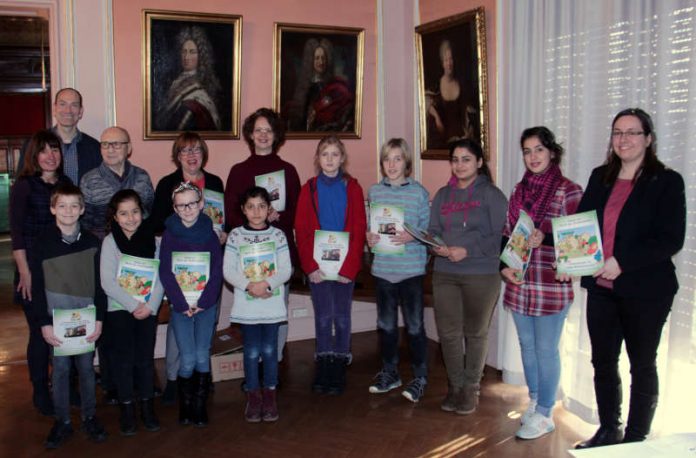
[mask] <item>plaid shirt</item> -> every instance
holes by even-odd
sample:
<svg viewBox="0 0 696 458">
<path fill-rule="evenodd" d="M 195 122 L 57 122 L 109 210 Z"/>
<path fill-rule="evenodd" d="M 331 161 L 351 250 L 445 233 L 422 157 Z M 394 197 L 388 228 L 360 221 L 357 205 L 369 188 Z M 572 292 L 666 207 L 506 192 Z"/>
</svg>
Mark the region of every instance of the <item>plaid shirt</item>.
<svg viewBox="0 0 696 458">
<path fill-rule="evenodd" d="M 523 285 L 515 285 L 506 282 L 503 302 L 505 307 L 510 310 L 527 316 L 542 316 L 557 313 L 574 300 L 572 282 L 559 282 L 555 280 L 555 270 L 551 267 L 555 260 L 555 252 L 553 246 L 542 245 L 532 251 L 528 268 Z M 549 205 L 547 212 L 539 229 L 546 234 L 551 233 L 551 219 L 556 217 L 569 215 L 575 213 L 582 197 L 582 188 L 564 177 Z M 503 232 L 504 237 L 509 237 L 514 227 L 515 222 L 510 221 L 509 213 Z M 519 189 L 517 184 L 513 190 L 513 195 Z"/>
</svg>

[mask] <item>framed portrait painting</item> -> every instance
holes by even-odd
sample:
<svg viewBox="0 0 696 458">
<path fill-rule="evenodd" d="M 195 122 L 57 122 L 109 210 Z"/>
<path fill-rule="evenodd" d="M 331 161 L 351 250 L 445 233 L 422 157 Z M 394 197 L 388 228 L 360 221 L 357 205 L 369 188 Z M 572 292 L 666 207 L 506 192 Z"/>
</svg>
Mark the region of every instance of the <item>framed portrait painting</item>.
<svg viewBox="0 0 696 458">
<path fill-rule="evenodd" d="M 274 71 L 273 106 L 286 123 L 286 138 L 319 138 L 327 134 L 333 134 L 347 138 L 361 138 L 361 120 L 364 44 L 364 29 L 354 28 L 276 23 L 274 33 Z"/>
<path fill-rule="evenodd" d="M 143 55 L 144 139 L 173 139 L 182 131 L 195 131 L 207 138 L 239 138 L 240 82 L 242 16 L 147 10 L 143 10 Z"/>
<path fill-rule="evenodd" d="M 488 157 L 488 114 L 485 24 L 484 11 L 482 7 L 474 10 L 421 25 L 415 28 L 418 65 L 419 114 L 421 137 L 421 158 L 426 159 L 448 159 L 447 145 L 451 140 L 462 138 L 471 138 L 479 141 Z"/>
</svg>

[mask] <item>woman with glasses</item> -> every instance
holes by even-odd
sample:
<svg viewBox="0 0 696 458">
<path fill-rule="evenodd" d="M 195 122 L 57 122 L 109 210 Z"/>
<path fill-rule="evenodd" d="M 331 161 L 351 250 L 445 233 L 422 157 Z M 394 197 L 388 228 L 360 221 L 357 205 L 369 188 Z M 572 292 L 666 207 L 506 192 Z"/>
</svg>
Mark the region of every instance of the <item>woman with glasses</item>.
<svg viewBox="0 0 696 458">
<path fill-rule="evenodd" d="M 429 231 L 443 239 L 446 245 L 434 249 L 435 257 L 433 283 L 435 317 L 448 379 L 448 392 L 441 404 L 442 410 L 463 415 L 471 414 L 477 407 L 481 380 L 487 351 L 488 332 L 492 314 L 500 291 L 500 278 L 498 272 L 501 236 L 507 208 L 507 200 L 502 192 L 494 185 L 481 146 L 471 139 L 461 139 L 449 144 L 449 155 L 451 174 L 447 184 L 438 190 L 431 204 Z M 466 349 L 466 358 L 464 352 L 464 340 Z"/>
<path fill-rule="evenodd" d="M 606 163 L 593 171 L 578 211 L 596 210 L 602 234 L 605 259 L 605 265 L 592 276 L 583 277 L 581 285 L 587 289 L 587 322 L 592 349 L 595 392 L 601 426 L 592 438 L 579 444 L 576 449 L 646 440 L 658 402 L 658 378 L 656 368 L 656 357 L 662 331 L 679 286 L 672 258 L 684 245 L 686 224 L 685 186 L 681 174 L 667 168 L 657 157 L 656 137 L 651 118 L 645 111 L 636 108 L 621 111 L 614 118 Z M 630 362 L 631 382 L 629 411 L 625 431 L 621 427 L 622 384 L 618 369 L 618 361 L 624 341 Z"/>
<path fill-rule="evenodd" d="M 55 219 L 50 210 L 50 195 L 57 185 L 71 182 L 69 178 L 62 173 L 61 139 L 49 130 L 42 130 L 33 135 L 25 152 L 24 163 L 10 192 L 10 226 L 13 255 L 16 265 L 14 288 L 14 303 L 23 306 L 30 332 L 27 353 L 30 379 L 33 386 L 33 404 L 42 415 L 53 415 L 54 411 L 49 388 L 49 363 L 50 347 L 42 336 L 41 327 L 31 311 L 32 291 L 32 276 L 29 266 L 29 261 L 40 234 L 48 227 L 55 224 Z"/>
<path fill-rule="evenodd" d="M 172 199 L 172 191 L 183 182 L 188 182 L 194 184 L 205 193 L 209 191 L 220 194 L 224 193 L 223 182 L 219 177 L 208 172 L 204 168 L 208 161 L 209 153 L 208 146 L 198 133 L 187 131 L 181 133 L 174 141 L 171 158 L 176 167 L 174 172 L 160 179 L 156 187 L 152 218 L 156 233 L 161 233 L 165 227 L 165 221 L 174 211 Z M 167 381 L 162 400 L 163 404 L 170 405 L 175 402 L 177 390 L 176 382 L 179 363 L 179 354 L 172 327 L 170 325 L 167 332 L 166 355 L 166 371 Z M 221 245 L 225 243 L 228 231 L 226 227 L 220 228 L 214 226 Z"/>
<path fill-rule="evenodd" d="M 287 239 L 293 269 L 300 266 L 294 236 L 293 227 L 300 188 L 299 176 L 294 166 L 280 157 L 278 153 L 285 140 L 285 130 L 284 123 L 277 112 L 267 108 L 259 108 L 245 119 L 241 132 L 250 150 L 249 158 L 232 166 L 228 176 L 225 191 L 225 218 L 229 228 L 242 226 L 246 220 L 242 212 L 240 198 L 246 190 L 254 186 L 261 186 L 267 190 L 271 199 L 271 207 L 267 221 L 270 225 L 282 230 Z M 288 331 L 288 323 L 282 323 L 279 328 L 278 359 L 282 361 L 282 354 Z M 226 299 L 232 292 L 224 288 L 222 302 L 224 306 L 231 306 L 231 300 Z M 289 294 L 289 283 L 284 289 L 286 296 L 286 307 Z"/>
</svg>

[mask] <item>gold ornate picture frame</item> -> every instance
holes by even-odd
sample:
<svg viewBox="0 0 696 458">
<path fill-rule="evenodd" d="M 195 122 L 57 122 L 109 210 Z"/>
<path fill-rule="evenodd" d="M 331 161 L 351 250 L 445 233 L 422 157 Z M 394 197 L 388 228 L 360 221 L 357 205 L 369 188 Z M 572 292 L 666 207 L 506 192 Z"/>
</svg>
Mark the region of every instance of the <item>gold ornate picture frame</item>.
<svg viewBox="0 0 696 458">
<path fill-rule="evenodd" d="M 364 50 L 364 29 L 356 28 L 280 23 L 274 23 L 274 71 L 273 108 L 278 111 L 286 123 L 286 138 L 320 138 L 328 134 L 335 134 L 344 138 L 361 138 Z"/>
<path fill-rule="evenodd" d="M 180 132 L 188 130 L 197 132 L 207 139 L 239 138 L 242 16 L 151 10 L 143 10 L 142 68 L 144 105 L 143 109 L 144 139 L 175 139 Z"/>
<path fill-rule="evenodd" d="M 480 8 L 418 26 L 415 30 L 418 70 L 419 116 L 421 137 L 421 159 L 448 159 L 447 145 L 452 139 L 465 137 L 475 139 L 480 142 L 488 158 L 488 97 L 485 20 L 484 9 Z"/>
</svg>

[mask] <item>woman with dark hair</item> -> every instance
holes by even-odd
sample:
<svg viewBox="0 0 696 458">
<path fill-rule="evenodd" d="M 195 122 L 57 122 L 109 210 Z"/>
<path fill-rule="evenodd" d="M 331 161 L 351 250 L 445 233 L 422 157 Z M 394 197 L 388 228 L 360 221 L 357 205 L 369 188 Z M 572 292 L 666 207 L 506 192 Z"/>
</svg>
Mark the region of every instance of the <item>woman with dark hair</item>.
<svg viewBox="0 0 696 458">
<path fill-rule="evenodd" d="M 672 259 L 682 248 L 685 240 L 686 220 L 685 186 L 680 174 L 666 167 L 657 157 L 655 132 L 650 115 L 638 108 L 622 110 L 613 119 L 607 162 L 593 171 L 578 211 L 596 210 L 601 230 L 605 259 L 605 265 L 592 276 L 582 277 L 582 284 L 587 290 L 587 322 L 592 349 L 595 391 L 601 427 L 592 438 L 579 444 L 576 449 L 646 440 L 658 402 L 658 378 L 656 368 L 656 357 L 662 331 L 679 286 Z M 617 366 L 623 342 L 629 356 L 631 377 L 630 404 L 625 432 L 621 428 L 622 386 Z"/>
<path fill-rule="evenodd" d="M 214 59 L 212 46 L 205 32 L 200 26 L 185 27 L 177 36 L 175 43 L 180 52 L 181 73 L 172 81 L 166 96 L 166 102 L 159 108 L 156 119 L 155 129 L 169 131 L 195 130 L 200 131 L 216 131 L 222 129 L 217 102 L 221 88 L 220 83 L 214 71 Z"/>
<path fill-rule="evenodd" d="M 351 130 L 353 125 L 354 105 L 354 97 L 345 78 L 335 75 L 334 56 L 334 49 L 332 43 L 326 38 L 317 39 L 311 38 L 305 42 L 302 65 L 293 97 L 292 104 L 289 108 L 289 126 L 294 131 L 302 131 L 343 132 Z"/>
<path fill-rule="evenodd" d="M 551 219 L 575 213 L 582 196 L 582 188 L 563 176 L 559 165 L 564 151 L 552 132 L 544 126 L 527 128 L 522 134 L 520 141 L 526 171 L 521 181 L 512 190 L 502 242 L 506 244 L 522 211 L 526 212 L 534 222 L 535 228 L 529 239 L 529 245 L 533 248 L 524 278 L 521 271 L 502 265 L 501 274 L 506 284 L 503 301 L 504 307 L 512 313 L 519 339 L 524 372 L 529 391 L 530 403 L 521 420 L 522 425 L 515 435 L 522 439 L 535 439 L 553 431 L 555 427 L 551 414 L 555 403 L 560 374 L 560 357 L 558 349 L 560 337 L 568 310 L 573 301 L 573 289 L 568 277 L 558 278 L 554 269 L 555 255 Z"/>
<path fill-rule="evenodd" d="M 29 259 L 41 233 L 48 227 L 55 224 L 55 219 L 50 210 L 50 195 L 57 185 L 71 182 L 69 178 L 62 173 L 61 141 L 51 130 L 41 130 L 33 135 L 25 152 L 23 166 L 10 193 L 10 227 L 13 255 L 16 265 L 14 284 L 14 303 L 22 305 L 30 330 L 27 354 L 30 377 L 33 387 L 33 404 L 44 415 L 53 415 L 53 406 L 49 390 L 49 376 L 48 372 L 50 347 L 43 338 L 40 325 L 32 313 L 32 274 L 29 268 Z"/>
<path fill-rule="evenodd" d="M 161 233 L 165 228 L 165 220 L 174 213 L 172 197 L 173 190 L 183 182 L 190 182 L 202 190 L 204 195 L 207 190 L 222 194 L 224 190 L 222 180 L 217 176 L 208 172 L 204 168 L 208 162 L 209 152 L 206 142 L 198 133 L 185 131 L 178 136 L 172 146 L 171 159 L 177 168 L 174 172 L 160 179 L 156 188 L 153 209 L 150 219 L 156 232 Z M 162 400 L 165 405 L 174 404 L 177 391 L 176 385 L 179 354 L 173 332 L 173 328 L 169 326 L 167 332 L 166 358 L 166 370 L 167 382 Z M 225 226 L 222 230 L 215 228 L 221 244 L 225 243 L 229 227 Z"/>
<path fill-rule="evenodd" d="M 433 282 L 435 317 L 448 379 L 449 390 L 441 405 L 442 410 L 464 415 L 474 412 L 478 403 L 479 386 L 486 357 L 489 325 L 500 289 L 498 270 L 501 234 L 505 220 L 507 200 L 502 192 L 493 183 L 481 146 L 473 140 L 462 139 L 449 144 L 451 176 L 447 184 L 438 190 L 431 204 L 429 231 L 443 239 L 447 245 L 433 249 L 436 256 L 434 265 Z M 466 359 L 462 344 L 465 339 Z"/>
<path fill-rule="evenodd" d="M 229 173 L 225 189 L 225 217 L 228 228 L 243 226 L 245 220 L 239 199 L 246 190 L 256 185 L 266 188 L 271 196 L 271 207 L 268 217 L 269 224 L 282 230 L 287 239 L 293 267 L 298 267 L 299 263 L 293 230 L 293 226 L 300 189 L 300 181 L 296 169 L 292 164 L 281 159 L 278 152 L 285 140 L 285 131 L 284 124 L 278 113 L 268 108 L 259 108 L 245 119 L 242 129 L 242 133 L 251 153 L 247 159 L 233 166 Z M 288 331 L 287 323 L 282 323 L 279 329 L 279 341 L 278 358 L 282 361 L 282 352 Z M 286 307 L 289 296 L 289 285 L 285 285 Z M 228 289 L 223 289 L 223 298 L 227 297 Z"/>
</svg>

